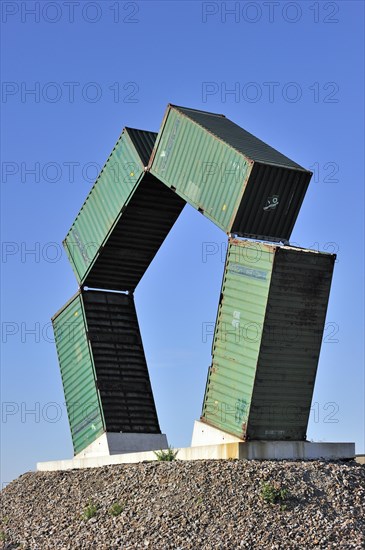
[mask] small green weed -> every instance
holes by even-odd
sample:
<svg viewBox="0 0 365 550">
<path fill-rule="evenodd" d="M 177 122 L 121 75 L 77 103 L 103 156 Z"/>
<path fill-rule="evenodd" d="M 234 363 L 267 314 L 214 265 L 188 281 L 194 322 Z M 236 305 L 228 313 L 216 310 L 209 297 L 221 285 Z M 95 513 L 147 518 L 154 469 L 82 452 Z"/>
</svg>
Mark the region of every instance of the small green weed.
<svg viewBox="0 0 365 550">
<path fill-rule="evenodd" d="M 153 451 L 156 456 L 158 461 L 172 461 L 176 460 L 176 457 L 179 451 L 180 450 L 175 450 L 171 447 L 169 446 L 167 450 Z"/>
<path fill-rule="evenodd" d="M 92 518 L 96 515 L 98 507 L 98 506 L 90 502 L 89 503 L 85 508 L 82 515 L 83 517 L 83 519 L 88 520 Z"/>
<path fill-rule="evenodd" d="M 264 483 L 261 488 L 261 498 L 266 502 L 271 504 L 275 504 L 279 503 L 284 510 L 286 505 L 283 505 L 289 494 L 287 489 L 281 488 L 278 484 Z"/>
<path fill-rule="evenodd" d="M 124 506 L 117 502 L 116 502 L 110 507 L 109 512 L 112 516 L 117 516 L 124 510 Z"/>
</svg>

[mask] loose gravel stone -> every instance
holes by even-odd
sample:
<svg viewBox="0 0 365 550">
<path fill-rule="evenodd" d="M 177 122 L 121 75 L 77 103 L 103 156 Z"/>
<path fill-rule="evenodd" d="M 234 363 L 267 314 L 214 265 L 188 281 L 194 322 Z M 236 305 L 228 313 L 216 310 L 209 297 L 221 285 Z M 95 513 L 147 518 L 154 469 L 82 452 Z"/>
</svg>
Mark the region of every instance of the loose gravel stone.
<svg viewBox="0 0 365 550">
<path fill-rule="evenodd" d="M 151 549 L 155 550 L 268 549 L 365 549 L 365 466 L 355 462 L 297 461 L 249 461 L 245 460 L 177 461 L 172 462 L 157 462 L 120 465 L 60 472 L 32 472 L 25 474 L 4 488 L 0 495 L 1 517 L 0 531 L 4 549 L 41 550 L 53 549 L 62 550 L 88 549 L 105 550 Z M 288 491 L 283 503 L 270 504 L 262 498 L 262 486 L 265 482 Z M 113 516 L 110 509 L 116 503 L 120 504 L 119 514 Z M 90 518 L 86 519 L 84 510 L 93 508 Z"/>
</svg>

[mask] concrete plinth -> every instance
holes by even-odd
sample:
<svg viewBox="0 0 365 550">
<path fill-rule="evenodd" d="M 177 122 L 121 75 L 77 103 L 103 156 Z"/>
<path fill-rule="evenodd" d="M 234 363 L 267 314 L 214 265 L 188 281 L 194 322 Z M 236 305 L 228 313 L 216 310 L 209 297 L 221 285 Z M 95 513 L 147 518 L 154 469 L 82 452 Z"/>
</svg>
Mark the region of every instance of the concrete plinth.
<svg viewBox="0 0 365 550">
<path fill-rule="evenodd" d="M 351 443 L 318 443 L 303 441 L 249 441 L 245 442 L 241 439 L 200 421 L 195 421 L 193 431 L 191 447 L 218 445 L 225 443 L 239 443 L 239 456 L 236 458 L 249 459 L 266 459 L 270 460 L 275 459 L 330 459 L 353 458 L 355 454 L 355 444 Z"/>
<path fill-rule="evenodd" d="M 249 441 L 244 443 L 239 444 L 239 458 L 244 459 L 273 460 L 310 460 L 323 459 L 328 460 L 351 459 L 355 458 L 355 443 L 328 443 L 301 441 Z"/>
<path fill-rule="evenodd" d="M 289 459 L 296 460 L 323 459 L 327 460 L 350 459 L 355 458 L 355 443 L 316 443 L 300 441 L 285 442 L 281 441 L 249 441 L 249 442 L 199 446 L 180 449 L 177 455 L 178 460 L 237 459 L 282 460 Z M 148 461 L 156 461 L 157 457 L 153 451 L 148 452 L 130 453 L 102 456 L 87 457 L 81 458 L 76 456 L 74 459 L 37 463 L 37 471 L 50 471 L 97 467 L 116 464 L 133 463 Z"/>
<path fill-rule="evenodd" d="M 119 433 L 105 432 L 97 439 L 82 451 L 75 456 L 75 459 L 91 458 L 96 457 L 104 457 L 110 455 L 148 451 L 163 449 L 168 447 L 167 438 L 165 434 L 128 433 Z"/>
</svg>

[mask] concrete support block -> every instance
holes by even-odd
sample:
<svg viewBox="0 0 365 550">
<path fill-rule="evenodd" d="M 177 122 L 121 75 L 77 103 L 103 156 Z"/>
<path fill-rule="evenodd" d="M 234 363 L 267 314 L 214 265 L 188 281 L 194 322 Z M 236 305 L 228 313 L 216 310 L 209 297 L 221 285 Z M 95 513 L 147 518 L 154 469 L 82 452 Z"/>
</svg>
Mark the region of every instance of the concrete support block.
<svg viewBox="0 0 365 550">
<path fill-rule="evenodd" d="M 106 432 L 82 451 L 75 456 L 76 459 L 99 457 L 118 454 L 131 453 L 164 449 L 168 447 L 167 438 L 165 434 L 128 433 L 118 433 Z"/>
<path fill-rule="evenodd" d="M 243 440 L 233 435 L 227 433 L 200 421 L 195 421 L 194 424 L 191 447 L 210 445 L 217 445 L 227 443 L 238 443 L 243 441 Z"/>
</svg>

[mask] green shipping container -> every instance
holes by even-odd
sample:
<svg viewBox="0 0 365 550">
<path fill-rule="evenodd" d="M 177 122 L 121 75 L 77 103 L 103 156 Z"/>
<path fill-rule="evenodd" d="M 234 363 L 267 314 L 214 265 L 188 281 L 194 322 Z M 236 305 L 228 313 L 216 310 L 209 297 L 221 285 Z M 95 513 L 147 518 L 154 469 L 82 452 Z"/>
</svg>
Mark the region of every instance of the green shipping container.
<svg viewBox="0 0 365 550">
<path fill-rule="evenodd" d="M 275 440 L 305 440 L 331 284 L 335 255 L 287 246 L 278 246 L 249 241 L 230 239 L 228 248 L 212 350 L 212 363 L 208 375 L 201 420 L 219 429 L 244 439 Z"/>
<path fill-rule="evenodd" d="M 312 174 L 308 171 L 234 123 L 222 115 L 172 105 L 168 105 L 149 164 L 149 171 L 227 233 L 270 241 L 288 241 L 305 195 Z"/>
<path fill-rule="evenodd" d="M 182 199 L 170 191 L 154 177 L 145 171 L 157 134 L 147 131 L 125 128 L 84 203 L 64 241 L 66 251 L 80 286 L 133 292 L 186 203 Z M 140 239 L 141 233 L 145 239 Z"/>
<path fill-rule="evenodd" d="M 129 433 L 161 434 L 135 309 L 133 295 L 99 291 L 79 291 L 52 319 L 63 386 L 75 455 L 84 449 L 104 432 Z"/>
</svg>

